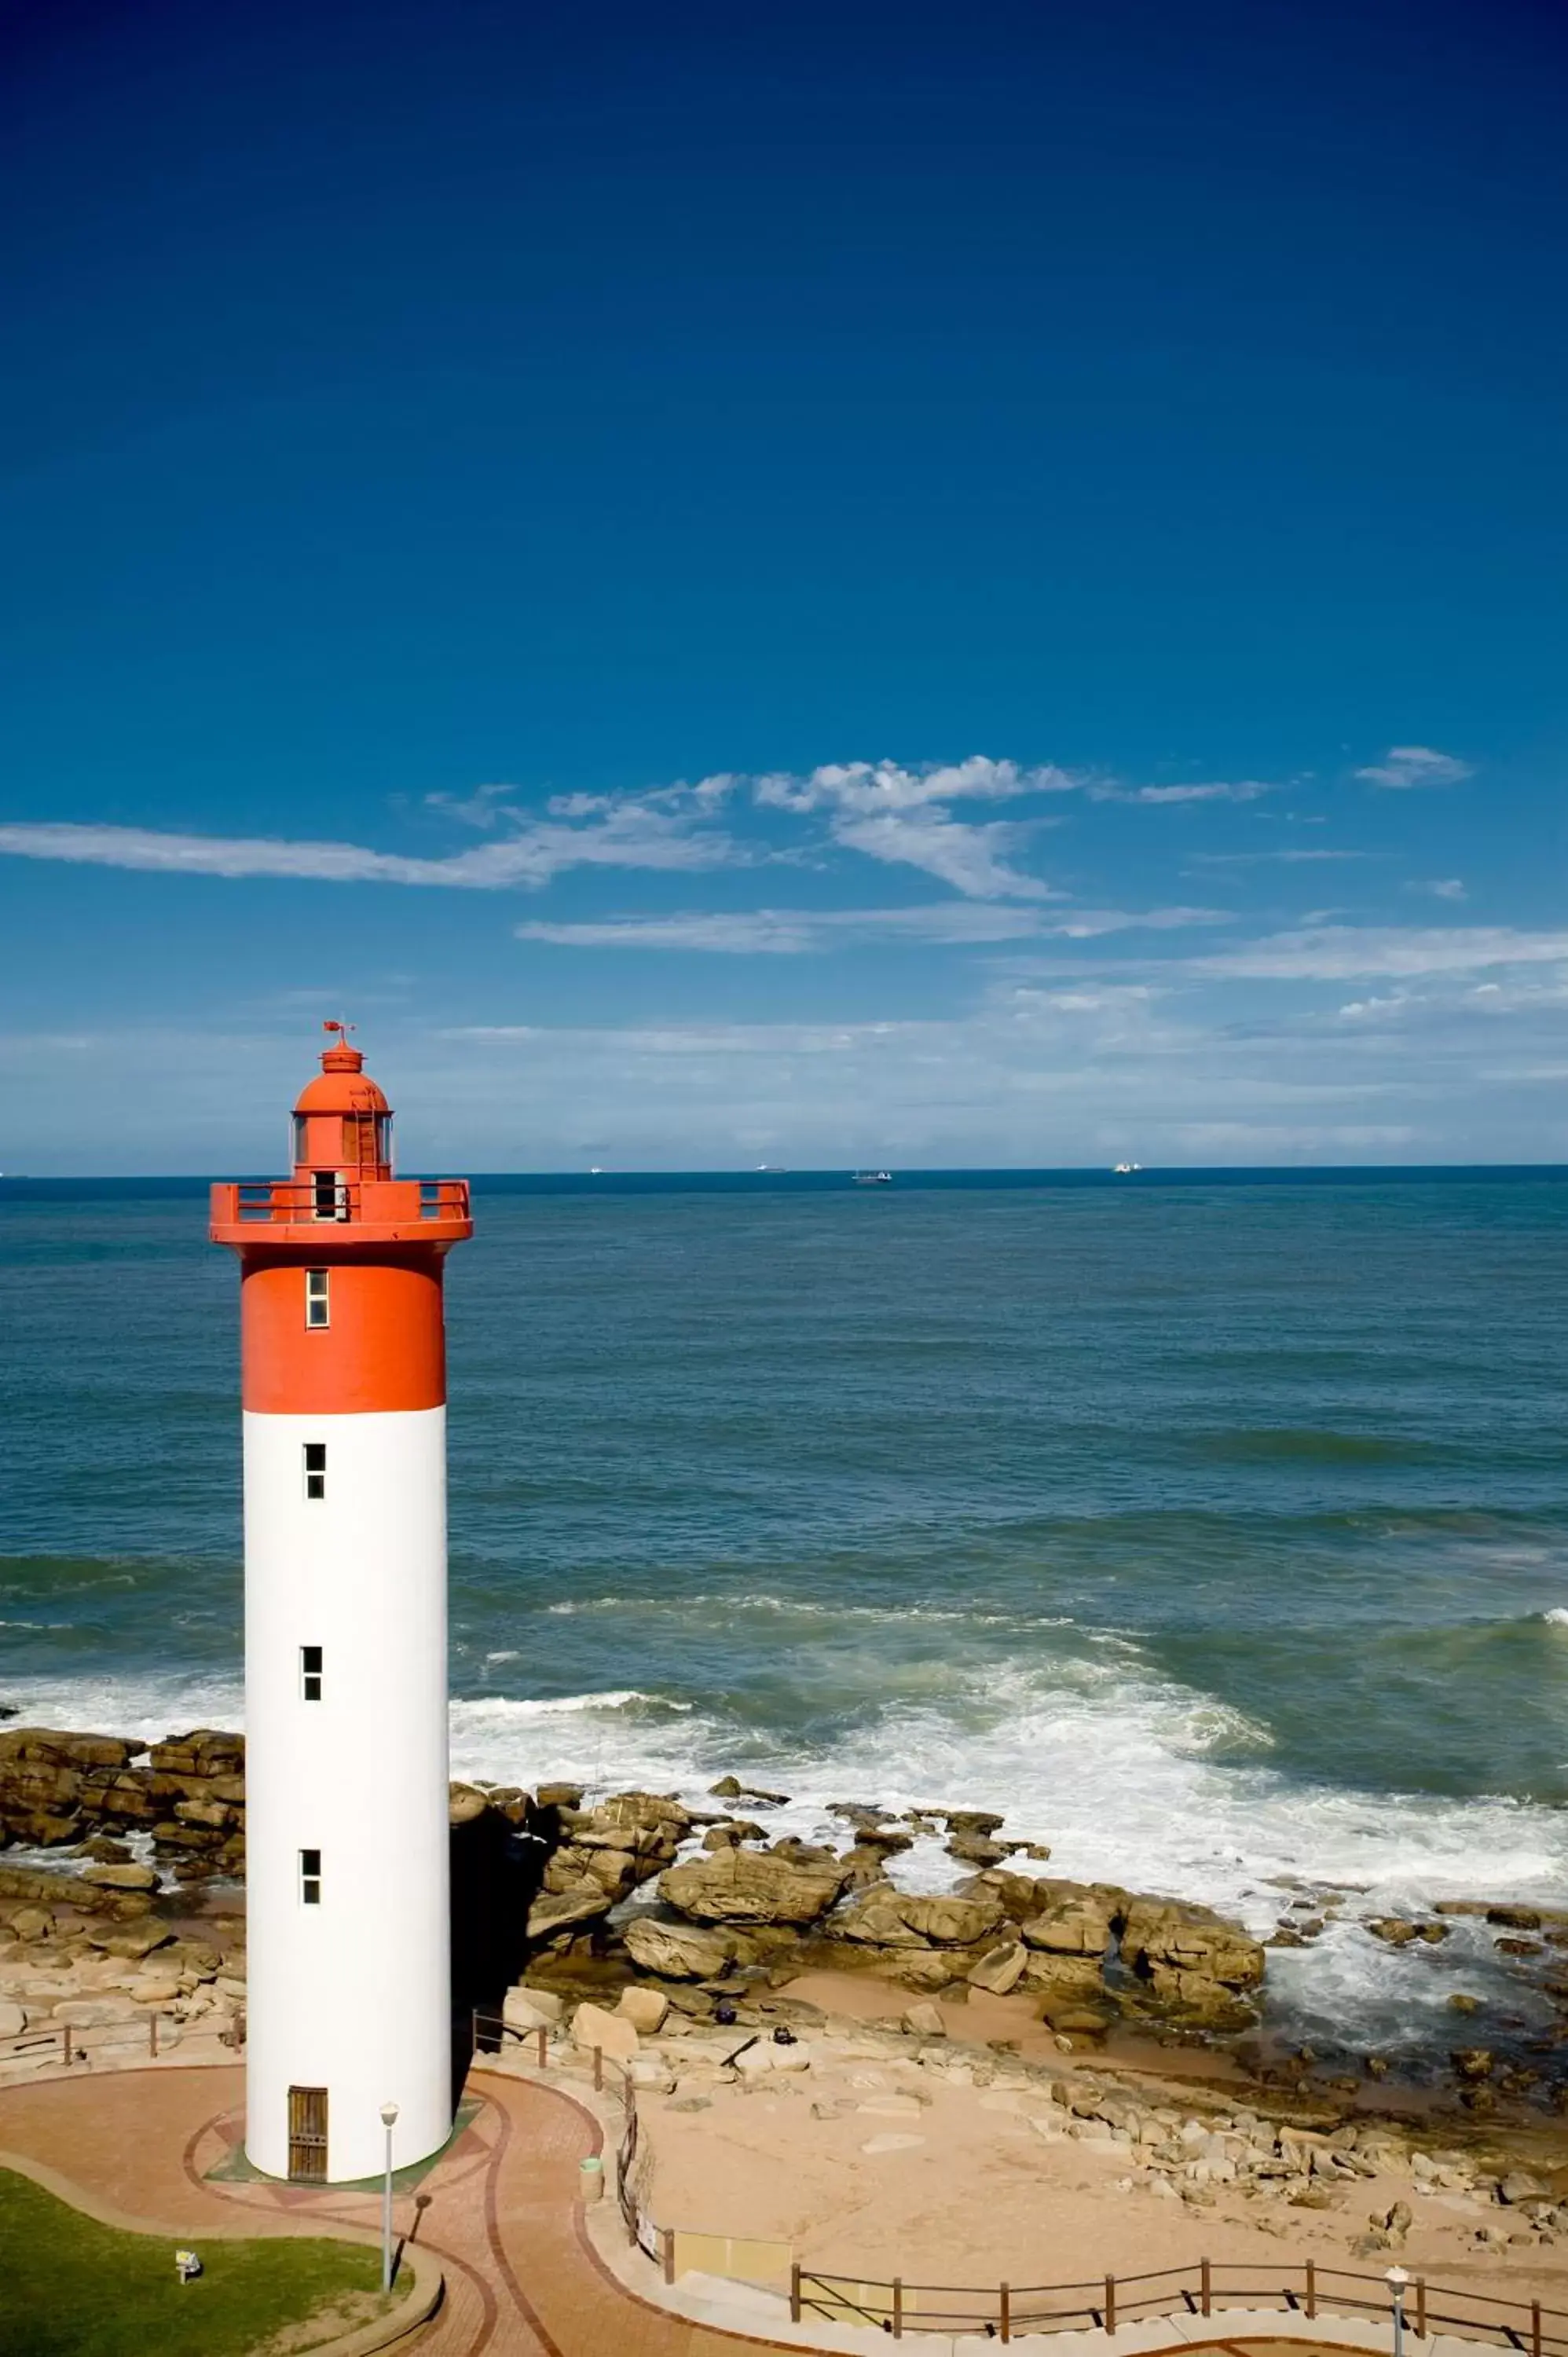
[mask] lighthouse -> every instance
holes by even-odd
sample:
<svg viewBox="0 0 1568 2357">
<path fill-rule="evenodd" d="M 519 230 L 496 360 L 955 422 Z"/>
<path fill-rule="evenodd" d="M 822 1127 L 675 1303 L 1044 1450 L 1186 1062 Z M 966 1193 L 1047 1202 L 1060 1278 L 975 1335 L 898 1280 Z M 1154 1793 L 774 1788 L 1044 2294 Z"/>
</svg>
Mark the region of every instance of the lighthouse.
<svg viewBox="0 0 1568 2357">
<path fill-rule="evenodd" d="M 240 1258 L 244 1496 L 248 1948 L 246 2152 L 254 2167 L 277 2179 L 349 2183 L 383 2169 L 391 2106 L 392 2165 L 410 2166 L 443 2146 L 453 2121 L 447 1836 L 447 1679 L 444 1268 L 446 1253 L 472 1233 L 467 1183 L 393 1177 L 391 1108 L 339 1024 L 328 1024 L 330 1042 L 294 1109 L 290 1178 L 213 1187 L 210 1236 Z"/>
</svg>

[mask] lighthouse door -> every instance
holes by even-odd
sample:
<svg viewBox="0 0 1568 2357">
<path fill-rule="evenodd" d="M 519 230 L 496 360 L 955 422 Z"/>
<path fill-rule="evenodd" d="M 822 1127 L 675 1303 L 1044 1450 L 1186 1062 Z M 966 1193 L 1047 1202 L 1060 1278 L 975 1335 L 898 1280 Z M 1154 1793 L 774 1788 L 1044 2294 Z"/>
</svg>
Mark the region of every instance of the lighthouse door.
<svg viewBox="0 0 1568 2357">
<path fill-rule="evenodd" d="M 328 2159 L 328 2090 L 320 2087 L 291 2086 L 288 2092 L 288 2175 L 291 2181 L 322 2182 L 326 2180 Z"/>
</svg>

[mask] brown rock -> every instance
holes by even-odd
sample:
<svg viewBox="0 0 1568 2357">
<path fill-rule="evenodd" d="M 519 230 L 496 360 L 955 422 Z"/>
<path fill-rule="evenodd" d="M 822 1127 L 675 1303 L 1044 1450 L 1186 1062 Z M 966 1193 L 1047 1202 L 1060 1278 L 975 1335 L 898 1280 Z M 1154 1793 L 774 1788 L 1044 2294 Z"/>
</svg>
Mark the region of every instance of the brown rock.
<svg viewBox="0 0 1568 2357">
<path fill-rule="evenodd" d="M 955 1995 L 965 1993 L 966 1984 L 954 1976 L 962 1972 L 964 1960 L 961 1952 L 923 1949 L 893 1949 L 886 1959 L 879 1961 L 875 1951 L 862 1951 L 883 1976 L 906 1988 L 931 1993 L 945 1989 Z"/>
<path fill-rule="evenodd" d="M 971 1968 L 966 1977 L 971 1986 L 996 1995 L 1008 1995 L 1023 1975 L 1028 1958 L 1028 1953 L 1020 1941 L 1004 1943 L 993 1949 Z"/>
<path fill-rule="evenodd" d="M 945 1845 L 948 1855 L 960 1862 L 984 1867 L 993 1866 L 1004 1861 L 1013 1846 L 1003 1846 L 983 1835 L 959 1834 Z"/>
<path fill-rule="evenodd" d="M 1246 2028 L 1256 2018 L 1252 2008 L 1231 1988 L 1207 1975 L 1156 1964 L 1150 1968 L 1149 1987 L 1155 2003 L 1184 2015 L 1195 2025 L 1223 2032 Z"/>
<path fill-rule="evenodd" d="M 48 1910 L 58 1905 L 69 1905 L 91 1915 L 124 1916 L 144 1913 L 151 1902 L 144 1894 L 95 1889 L 76 1878 L 67 1882 L 59 1875 L 44 1868 L 0 1864 L 0 1915 L 8 1911 L 8 1904 L 20 1904 Z"/>
<path fill-rule="evenodd" d="M 160 1878 L 153 1867 L 133 1862 L 129 1864 L 91 1865 L 83 1869 L 81 1879 L 87 1884 L 115 1890 L 151 1891 L 158 1888 Z"/>
<path fill-rule="evenodd" d="M 242 1821 L 242 1813 L 223 1803 L 209 1799 L 186 1799 L 175 1803 L 175 1816 L 179 1822 L 224 1832 L 232 1829 Z M 453 1822 L 466 1821 L 455 1818 Z"/>
<path fill-rule="evenodd" d="M 535 1796 L 539 1809 L 562 1808 L 575 1810 L 580 1809 L 584 1797 L 584 1788 L 574 1784 L 560 1782 L 540 1784 Z"/>
<path fill-rule="evenodd" d="M 1021 1934 L 1028 1946 L 1056 1953 L 1103 1956 L 1112 1937 L 1112 1922 L 1109 1908 L 1099 1898 L 1090 1897 L 1062 1901 L 1025 1921 Z"/>
<path fill-rule="evenodd" d="M 986 1939 L 1004 1921 L 1002 1902 L 993 1892 L 929 1895 L 902 1892 L 885 1883 L 848 1905 L 828 1927 L 830 1936 L 870 1944 L 893 1946 L 927 1945 L 947 1947 L 972 1946 Z"/>
<path fill-rule="evenodd" d="M 703 1921 L 811 1923 L 825 1914 L 841 1894 L 846 1878 L 842 1863 L 798 1865 L 784 1857 L 736 1847 L 669 1867 L 660 1878 L 660 1894 L 678 1911 Z"/>
<path fill-rule="evenodd" d="M 1142 1899 L 1134 1900 L 1127 1910 L 1122 1929 L 1122 1957 L 1135 1973 L 1153 1977 L 1156 1968 L 1215 1982 L 1233 1991 L 1253 1988 L 1262 1983 L 1266 1964 L 1263 1948 L 1244 1928 L 1207 1909 Z"/>
<path fill-rule="evenodd" d="M 573 2019 L 571 2034 L 574 2043 L 585 2050 L 596 2050 L 614 2060 L 628 2062 L 636 2058 L 639 2050 L 639 2033 L 631 2019 L 610 2012 L 590 2002 L 579 2005 Z"/>
<path fill-rule="evenodd" d="M 1486 1920 L 1490 1924 L 1516 1931 L 1540 1931 L 1543 1919 L 1541 1910 L 1528 1907 L 1510 1905 L 1490 1905 L 1486 1911 Z"/>
<path fill-rule="evenodd" d="M 140 1824 L 147 1823 L 161 1813 L 151 1789 L 151 1770 L 128 1767 L 121 1771 L 94 1771 L 83 1780 L 84 1793 L 90 1795 L 92 1810 L 101 1820 L 113 1824 Z M 237 1797 L 243 1799 L 242 1785 Z"/>
<path fill-rule="evenodd" d="M 88 1933 L 91 1943 L 111 1956 L 136 1961 L 168 1944 L 175 1937 L 169 1926 L 148 1916 L 138 1922 L 106 1932 L 98 1931 Z"/>
<path fill-rule="evenodd" d="M 172 1736 L 152 1748 L 149 1756 L 153 1770 L 183 1777 L 242 1776 L 244 1760 L 244 1737 L 219 1730 L 198 1729 L 182 1736 Z"/>
<path fill-rule="evenodd" d="M 611 1895 L 598 1881 L 587 1880 L 564 1892 L 542 1892 L 530 1907 L 526 1926 L 527 1937 L 532 1941 L 548 1940 L 573 1927 L 596 1921 L 607 1914 L 614 1902 Z"/>
<path fill-rule="evenodd" d="M 1058 1955 L 1028 1951 L 1020 1984 L 1028 1993 L 1041 1995 L 1050 2004 L 1088 2003 L 1106 1994 L 1099 1959 Z"/>
<path fill-rule="evenodd" d="M 628 1893 L 652 1870 L 630 1852 L 608 1848 L 586 1847 L 558 1853 L 546 1874 L 546 1887 L 553 1891 L 567 1889 L 586 1880 L 596 1882 L 616 1900 Z M 557 1879 L 557 1868 L 569 1858 L 572 1869 L 566 1879 Z"/>
<path fill-rule="evenodd" d="M 1490 2076 L 1493 2070 L 1495 2058 L 1490 2050 L 1481 2049 L 1455 2050 L 1449 2057 L 1457 2075 L 1463 2080 L 1473 2082 L 1483 2080 Z"/>
<path fill-rule="evenodd" d="M 670 2008 L 668 1996 L 661 1992 L 644 1986 L 633 1986 L 622 1988 L 617 2008 L 618 2015 L 630 2022 L 639 2036 L 655 2035 L 661 2029 Z"/>
<path fill-rule="evenodd" d="M 652 1918 L 636 1916 L 625 1925 L 625 1945 L 639 1968 L 662 1978 L 696 1981 L 718 1978 L 746 1950 L 746 1944 L 735 1932 L 702 1930 L 687 1923 L 671 1923 Z"/>
<path fill-rule="evenodd" d="M 14 1760 L 33 1760 L 65 1766 L 79 1771 L 92 1767 L 120 1769 L 147 1748 L 139 1742 L 101 1735 L 28 1727 L 11 1727 L 0 1732 L 0 1771 Z"/>
<path fill-rule="evenodd" d="M 768 1846 L 768 1854 L 796 1865 L 808 1866 L 836 1867 L 839 1863 L 838 1854 L 830 1846 L 805 1843 L 799 1835 L 788 1835 Z"/>
<path fill-rule="evenodd" d="M 32 1809 L 7 1806 L 2 1821 L 5 1838 L 17 1840 L 35 1847 L 59 1847 L 74 1845 L 81 1837 L 83 1821 L 80 1813 L 60 1814 L 44 1807 Z"/>
<path fill-rule="evenodd" d="M 692 1813 L 673 1797 L 634 1791 L 610 1796 L 593 1812 L 594 1824 L 607 1828 L 653 1831 L 667 1830 L 678 1836 L 692 1824 Z"/>
</svg>

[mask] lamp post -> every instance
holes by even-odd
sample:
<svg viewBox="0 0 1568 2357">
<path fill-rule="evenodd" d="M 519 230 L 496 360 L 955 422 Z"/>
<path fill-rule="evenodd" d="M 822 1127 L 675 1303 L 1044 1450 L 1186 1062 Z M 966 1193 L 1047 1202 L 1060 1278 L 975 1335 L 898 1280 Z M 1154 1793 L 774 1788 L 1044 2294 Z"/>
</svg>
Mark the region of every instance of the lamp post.
<svg viewBox="0 0 1568 2357">
<path fill-rule="evenodd" d="M 396 2102 L 389 2102 L 381 2106 L 381 2116 L 385 2131 L 385 2157 L 382 2214 L 382 2293 L 391 2292 L 392 2277 L 392 2132 L 400 2112 Z"/>
<path fill-rule="evenodd" d="M 1393 2357 L 1404 2357 L 1404 2318 L 1403 2297 L 1410 2279 L 1407 2270 L 1396 2265 L 1387 2270 L 1385 2278 L 1390 2287 L 1392 2302 L 1393 2326 Z"/>
</svg>

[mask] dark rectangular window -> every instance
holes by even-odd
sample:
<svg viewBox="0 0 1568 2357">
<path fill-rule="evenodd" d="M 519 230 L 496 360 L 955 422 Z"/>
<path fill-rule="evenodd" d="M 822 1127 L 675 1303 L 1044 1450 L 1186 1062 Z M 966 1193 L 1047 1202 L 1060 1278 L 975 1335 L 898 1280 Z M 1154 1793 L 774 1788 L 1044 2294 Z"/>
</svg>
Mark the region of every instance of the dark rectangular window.
<svg viewBox="0 0 1568 2357">
<path fill-rule="evenodd" d="M 317 1268 L 306 1270 L 306 1327 L 312 1329 L 327 1329 L 330 1324 L 329 1279 L 327 1269 Z"/>
<path fill-rule="evenodd" d="M 323 1442 L 304 1443 L 305 1493 L 307 1501 L 323 1501 L 326 1493 L 327 1462 L 327 1446 Z"/>
<path fill-rule="evenodd" d="M 318 1220 L 330 1220 L 346 1216 L 347 1207 L 346 1189 L 341 1189 L 336 1172 L 317 1170 L 314 1175 L 314 1216 Z"/>
<path fill-rule="evenodd" d="M 305 1645 L 300 1648 L 300 1672 L 302 1698 L 308 1703 L 319 1702 L 322 1698 L 323 1663 L 323 1649 L 318 1645 Z"/>
<path fill-rule="evenodd" d="M 300 1899 L 303 1905 L 318 1905 L 321 1900 L 321 1853 L 319 1849 L 306 1848 L 299 1851 Z"/>
</svg>

